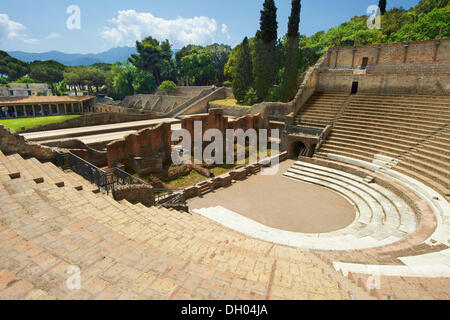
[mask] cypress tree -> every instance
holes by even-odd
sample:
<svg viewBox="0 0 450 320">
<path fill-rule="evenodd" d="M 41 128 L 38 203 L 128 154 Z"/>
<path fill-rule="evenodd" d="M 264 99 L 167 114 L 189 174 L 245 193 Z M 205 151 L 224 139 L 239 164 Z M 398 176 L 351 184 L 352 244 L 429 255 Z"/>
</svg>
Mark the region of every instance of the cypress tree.
<svg viewBox="0 0 450 320">
<path fill-rule="evenodd" d="M 292 0 L 292 7 L 288 25 L 288 30 L 283 64 L 284 70 L 281 82 L 282 101 L 290 101 L 295 95 L 297 87 L 300 54 L 299 51 L 299 29 L 301 6 L 301 0 Z"/>
<path fill-rule="evenodd" d="M 277 9 L 274 0 L 265 0 L 263 6 L 263 10 L 261 11 L 260 24 L 259 38 L 266 44 L 273 43 L 277 41 L 277 33 L 278 29 L 277 16 Z"/>
<path fill-rule="evenodd" d="M 252 63 L 252 59 L 249 44 L 248 38 L 245 37 L 239 49 L 238 54 L 236 60 L 235 73 L 233 77 L 233 83 L 232 85 L 233 89 L 233 93 L 238 102 L 242 102 L 249 88 L 253 86 Z"/>
<path fill-rule="evenodd" d="M 300 13 L 301 11 L 301 0 L 292 0 L 291 14 L 289 18 L 288 27 L 288 32 L 287 34 L 288 38 L 295 38 L 299 36 Z"/>
<path fill-rule="evenodd" d="M 268 95 L 269 90 L 276 80 L 278 72 L 278 54 L 276 44 L 278 38 L 277 34 L 278 30 L 277 15 L 277 9 L 274 0 L 265 0 L 263 10 L 261 11 L 260 26 L 260 30 L 257 32 L 255 42 L 255 54 L 253 64 L 253 71 L 255 83 L 255 89 L 260 100 L 264 100 Z"/>
<path fill-rule="evenodd" d="M 385 0 L 379 0 L 379 5 L 378 5 L 380 9 L 381 14 L 384 15 L 386 11 L 387 1 Z"/>
</svg>

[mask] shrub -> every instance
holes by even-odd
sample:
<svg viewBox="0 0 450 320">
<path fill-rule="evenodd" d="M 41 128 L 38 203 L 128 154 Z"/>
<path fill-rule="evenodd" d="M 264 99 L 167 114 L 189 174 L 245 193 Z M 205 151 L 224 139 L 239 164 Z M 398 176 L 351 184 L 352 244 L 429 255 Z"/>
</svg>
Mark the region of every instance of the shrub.
<svg viewBox="0 0 450 320">
<path fill-rule="evenodd" d="M 176 84 L 172 81 L 165 80 L 167 81 L 163 81 L 161 85 L 159 86 L 159 90 L 163 91 L 167 93 L 171 93 L 175 92 L 178 88 Z"/>
<path fill-rule="evenodd" d="M 275 86 L 271 88 L 270 87 L 268 96 L 266 99 L 267 102 L 277 102 L 282 101 L 282 95 L 280 86 Z"/>
<path fill-rule="evenodd" d="M 232 87 L 232 82 L 228 80 L 226 81 L 224 81 L 223 84 L 224 87 Z"/>
<path fill-rule="evenodd" d="M 32 83 L 36 82 L 32 79 L 28 77 L 23 77 L 18 80 L 14 82 L 16 83 Z"/>
<path fill-rule="evenodd" d="M 251 106 L 259 102 L 259 99 L 256 91 L 254 88 L 250 88 L 247 92 L 243 101 L 244 104 L 250 106 Z"/>
<path fill-rule="evenodd" d="M 0 78 L 0 84 L 3 85 L 8 85 L 8 82 L 5 78 L 1 77 Z"/>
</svg>

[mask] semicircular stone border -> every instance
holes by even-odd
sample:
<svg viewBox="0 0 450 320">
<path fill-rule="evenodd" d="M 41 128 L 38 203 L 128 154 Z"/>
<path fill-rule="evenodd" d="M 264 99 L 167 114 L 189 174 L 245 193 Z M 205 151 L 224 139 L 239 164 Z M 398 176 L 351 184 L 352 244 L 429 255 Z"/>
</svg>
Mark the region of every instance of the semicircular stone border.
<svg viewBox="0 0 450 320">
<path fill-rule="evenodd" d="M 343 229 L 328 233 L 312 234 L 290 232 L 269 227 L 222 207 L 214 207 L 198 209 L 193 211 L 231 229 L 262 240 L 285 245 L 307 249 L 332 250 L 356 250 L 380 247 L 401 241 L 416 231 L 417 225 L 415 214 L 405 201 L 401 199 L 391 191 L 381 186 L 365 182 L 363 178 L 338 170 L 298 161 L 284 175 L 288 178 L 321 186 L 339 194 L 355 206 L 356 214 L 355 222 Z"/>
</svg>

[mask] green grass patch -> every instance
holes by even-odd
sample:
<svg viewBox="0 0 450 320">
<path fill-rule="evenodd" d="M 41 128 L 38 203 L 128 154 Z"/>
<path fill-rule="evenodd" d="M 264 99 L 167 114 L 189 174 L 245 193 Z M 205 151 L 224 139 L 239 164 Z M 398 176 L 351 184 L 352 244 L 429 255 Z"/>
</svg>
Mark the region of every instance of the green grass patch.
<svg viewBox="0 0 450 320">
<path fill-rule="evenodd" d="M 44 117 L 26 118 L 12 119 L 0 120 L 0 124 L 8 128 L 17 132 L 20 131 L 23 126 L 26 129 L 30 129 L 38 126 L 61 122 L 71 119 L 76 118 L 82 115 L 64 115 L 62 116 L 52 116 Z"/>
<path fill-rule="evenodd" d="M 236 99 L 232 99 L 228 98 L 227 99 L 215 100 L 209 102 L 210 105 L 212 106 L 216 105 L 221 106 L 237 107 L 244 108 L 251 108 L 251 106 L 249 106 L 238 104 Z"/>
<path fill-rule="evenodd" d="M 169 186 L 176 189 L 181 189 L 186 188 L 206 180 L 208 179 L 196 171 L 192 170 L 189 175 L 182 177 L 179 178 L 165 183 Z"/>
</svg>

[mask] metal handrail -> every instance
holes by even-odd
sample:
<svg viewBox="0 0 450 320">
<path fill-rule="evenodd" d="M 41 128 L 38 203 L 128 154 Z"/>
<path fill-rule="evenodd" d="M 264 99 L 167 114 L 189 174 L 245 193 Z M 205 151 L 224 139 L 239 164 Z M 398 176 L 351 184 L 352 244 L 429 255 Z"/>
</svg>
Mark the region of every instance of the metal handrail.
<svg viewBox="0 0 450 320">
<path fill-rule="evenodd" d="M 67 155 L 68 164 L 73 171 L 109 194 L 114 189 L 116 185 L 148 185 L 150 184 L 118 168 L 112 168 L 107 170 L 103 170 L 70 152 L 66 153 Z M 157 205 L 176 204 L 185 204 L 184 197 L 184 189 L 160 189 L 152 188 L 155 195 L 155 202 Z M 55 151 L 57 165 L 64 168 L 64 157 L 61 152 Z"/>
</svg>

